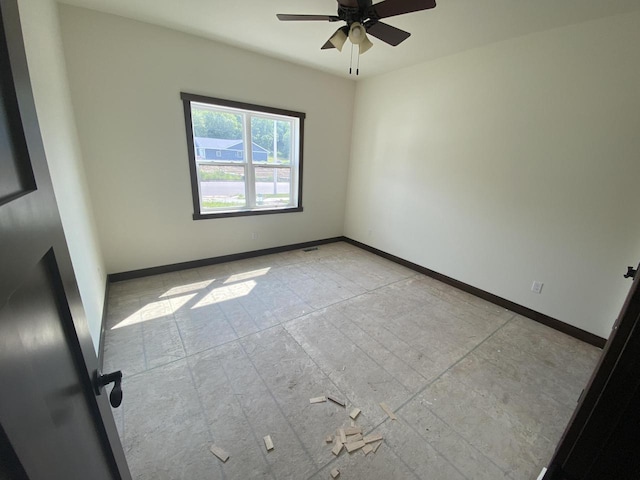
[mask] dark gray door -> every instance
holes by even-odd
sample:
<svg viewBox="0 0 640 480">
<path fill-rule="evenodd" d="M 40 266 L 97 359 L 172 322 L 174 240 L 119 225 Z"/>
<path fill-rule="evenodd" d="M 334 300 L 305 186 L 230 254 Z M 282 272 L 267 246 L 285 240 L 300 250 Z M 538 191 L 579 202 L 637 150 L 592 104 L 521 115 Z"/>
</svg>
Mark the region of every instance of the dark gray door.
<svg viewBox="0 0 640 480">
<path fill-rule="evenodd" d="M 131 479 L 126 464 L 106 395 L 95 396 L 92 379 L 97 367 L 97 360 L 88 331 L 52 188 L 37 121 L 28 74 L 16 0 L 0 0 L 0 86 L 2 97 L 0 111 L 0 479 Z"/>
<path fill-rule="evenodd" d="M 556 450 L 544 480 L 640 480 L 640 275 L 636 272 L 634 282 L 604 350 L 602 357 Z"/>
</svg>

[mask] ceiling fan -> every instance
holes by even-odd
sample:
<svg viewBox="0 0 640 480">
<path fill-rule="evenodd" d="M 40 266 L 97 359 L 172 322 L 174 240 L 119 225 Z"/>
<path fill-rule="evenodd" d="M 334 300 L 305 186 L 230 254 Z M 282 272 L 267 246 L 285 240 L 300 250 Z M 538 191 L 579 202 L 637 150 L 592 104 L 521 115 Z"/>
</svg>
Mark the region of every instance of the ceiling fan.
<svg viewBox="0 0 640 480">
<path fill-rule="evenodd" d="M 380 21 L 381 19 L 413 12 L 435 8 L 436 0 L 385 0 L 373 5 L 371 0 L 338 0 L 338 10 L 336 15 L 277 14 L 277 18 L 282 21 L 327 21 L 332 22 L 345 21 L 346 25 L 338 29 L 321 48 L 326 49 L 336 48 L 340 51 L 348 38 L 354 45 L 358 45 L 360 54 L 364 53 L 374 45 L 368 40 L 367 33 L 393 46 L 397 46 L 412 34 L 387 24 Z"/>
</svg>

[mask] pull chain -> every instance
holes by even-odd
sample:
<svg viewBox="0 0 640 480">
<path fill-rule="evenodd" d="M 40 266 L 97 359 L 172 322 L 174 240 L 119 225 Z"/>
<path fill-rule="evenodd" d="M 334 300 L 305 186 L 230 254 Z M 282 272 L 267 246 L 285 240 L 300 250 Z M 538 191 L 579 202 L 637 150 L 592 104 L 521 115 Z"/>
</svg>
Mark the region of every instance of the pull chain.
<svg viewBox="0 0 640 480">
<path fill-rule="evenodd" d="M 353 56 L 353 43 L 351 44 L 350 61 L 349 73 L 350 75 L 352 74 Z"/>
</svg>

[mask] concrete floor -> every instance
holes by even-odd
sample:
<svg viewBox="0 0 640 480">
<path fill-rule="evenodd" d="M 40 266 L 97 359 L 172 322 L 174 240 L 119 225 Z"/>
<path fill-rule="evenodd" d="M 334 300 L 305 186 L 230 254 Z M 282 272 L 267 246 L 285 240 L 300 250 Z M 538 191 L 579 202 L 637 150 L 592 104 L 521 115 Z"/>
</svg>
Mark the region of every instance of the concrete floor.
<svg viewBox="0 0 640 480">
<path fill-rule="evenodd" d="M 110 287 L 104 371 L 123 370 L 124 402 L 114 414 L 134 479 L 327 479 L 332 468 L 341 470 L 340 479 L 533 480 L 548 461 L 599 356 L 601 350 L 345 243 L 334 243 L 310 252 L 296 251 L 116 283 Z M 366 432 L 380 432 L 385 440 L 376 453 L 343 452 L 336 458 L 324 438 L 341 426 L 349 426 L 352 406 L 363 410 L 356 422 Z M 310 405 L 310 398 L 329 394 L 346 399 L 346 409 L 330 402 Z M 231 455 L 224 464 L 208 451 L 213 442 Z M 387 402 L 399 418 L 392 422 L 378 403 Z M 266 452 L 262 438 L 271 434 L 276 449 Z"/>
</svg>

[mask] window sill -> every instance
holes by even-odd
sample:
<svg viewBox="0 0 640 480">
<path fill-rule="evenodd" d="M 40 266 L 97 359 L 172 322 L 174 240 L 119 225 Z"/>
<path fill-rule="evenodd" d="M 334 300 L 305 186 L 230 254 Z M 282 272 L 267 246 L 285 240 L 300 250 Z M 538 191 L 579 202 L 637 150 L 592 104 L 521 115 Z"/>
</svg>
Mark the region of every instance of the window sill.
<svg viewBox="0 0 640 480">
<path fill-rule="evenodd" d="M 274 209 L 265 209 L 245 210 L 229 211 L 210 213 L 193 213 L 193 220 L 202 220 L 220 218 L 225 218 L 247 216 L 265 215 L 287 213 L 300 212 L 304 211 L 301 205 L 300 207 L 290 207 Z"/>
</svg>

